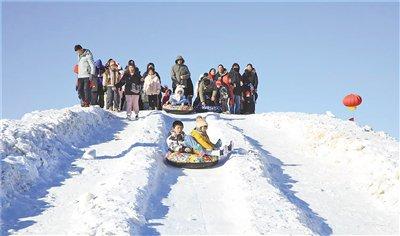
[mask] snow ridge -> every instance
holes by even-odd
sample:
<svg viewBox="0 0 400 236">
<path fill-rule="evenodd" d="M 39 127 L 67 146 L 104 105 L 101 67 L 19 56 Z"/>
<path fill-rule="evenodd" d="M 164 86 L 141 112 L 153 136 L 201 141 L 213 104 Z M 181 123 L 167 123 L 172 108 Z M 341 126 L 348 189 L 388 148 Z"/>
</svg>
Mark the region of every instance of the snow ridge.
<svg viewBox="0 0 400 236">
<path fill-rule="evenodd" d="M 107 129 L 113 129 L 110 124 L 114 121 L 113 115 L 99 108 L 94 107 L 84 110 L 77 106 L 70 108 L 28 113 L 20 120 L 1 120 L 0 125 L 1 139 L 0 143 L 1 159 L 1 202 L 3 207 L 6 208 L 10 206 L 10 200 L 29 190 L 31 186 L 38 182 L 45 182 L 56 175 L 58 168 L 63 164 L 67 164 L 80 153 L 79 147 L 85 144 L 90 143 L 92 139 Z"/>
</svg>

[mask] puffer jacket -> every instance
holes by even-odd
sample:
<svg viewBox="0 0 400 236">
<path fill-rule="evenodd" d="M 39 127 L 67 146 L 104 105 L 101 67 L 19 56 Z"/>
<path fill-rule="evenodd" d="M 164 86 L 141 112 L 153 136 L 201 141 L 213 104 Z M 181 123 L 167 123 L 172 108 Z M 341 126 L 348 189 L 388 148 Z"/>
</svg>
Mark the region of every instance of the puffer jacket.
<svg viewBox="0 0 400 236">
<path fill-rule="evenodd" d="M 129 73 L 125 73 L 122 77 L 120 81 L 116 84 L 115 85 L 116 88 L 121 88 L 124 84 L 125 86 L 125 95 L 140 95 L 142 89 L 143 83 L 142 84 L 140 73 L 139 75 L 137 71 L 132 75 Z"/>
<path fill-rule="evenodd" d="M 113 87 L 120 81 L 121 77 L 121 76 L 118 70 L 113 70 L 109 69 L 104 73 L 103 74 L 103 86 L 112 87 Z"/>
<path fill-rule="evenodd" d="M 201 132 L 196 129 L 193 129 L 190 134 L 196 141 L 198 143 L 206 150 L 208 151 L 212 151 L 215 147 L 215 146 L 210 140 L 207 134 L 205 134 Z"/>
<path fill-rule="evenodd" d="M 95 73 L 95 67 L 92 54 L 89 49 L 84 49 L 84 52 L 80 55 L 78 55 L 78 78 L 87 78 L 91 76 L 89 75 L 94 75 Z"/>
<path fill-rule="evenodd" d="M 183 130 L 181 134 L 176 134 L 174 130 L 172 130 L 171 129 L 170 134 L 167 139 L 167 145 L 169 150 L 175 152 L 183 152 L 184 147 L 184 142 L 185 132 L 184 134 Z"/>
<path fill-rule="evenodd" d="M 156 74 L 152 75 L 147 75 L 144 80 L 143 91 L 144 91 L 146 95 L 157 95 L 160 93 L 161 89 L 161 85 L 159 77 L 158 78 Z"/>
<path fill-rule="evenodd" d="M 234 88 L 232 84 L 231 77 L 230 79 L 229 72 L 228 74 L 226 70 L 224 72 L 219 78 L 216 82 L 216 85 L 219 89 L 222 85 L 223 86 L 228 90 L 229 94 L 229 101 L 230 105 L 234 105 L 233 104 L 234 91 L 233 93 Z"/>
</svg>

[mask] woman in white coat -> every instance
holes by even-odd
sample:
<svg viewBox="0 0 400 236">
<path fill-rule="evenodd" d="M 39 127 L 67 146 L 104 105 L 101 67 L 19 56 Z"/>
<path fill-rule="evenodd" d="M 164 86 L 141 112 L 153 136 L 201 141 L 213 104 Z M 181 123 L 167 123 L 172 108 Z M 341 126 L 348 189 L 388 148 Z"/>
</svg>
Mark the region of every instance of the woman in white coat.
<svg viewBox="0 0 400 236">
<path fill-rule="evenodd" d="M 143 89 L 144 93 L 148 96 L 149 106 L 150 109 L 154 110 L 158 108 L 159 104 L 158 105 L 159 99 L 158 97 L 161 90 L 161 83 L 159 78 L 155 73 L 154 68 L 150 67 L 149 66 L 147 75 L 144 79 L 144 84 Z"/>
</svg>

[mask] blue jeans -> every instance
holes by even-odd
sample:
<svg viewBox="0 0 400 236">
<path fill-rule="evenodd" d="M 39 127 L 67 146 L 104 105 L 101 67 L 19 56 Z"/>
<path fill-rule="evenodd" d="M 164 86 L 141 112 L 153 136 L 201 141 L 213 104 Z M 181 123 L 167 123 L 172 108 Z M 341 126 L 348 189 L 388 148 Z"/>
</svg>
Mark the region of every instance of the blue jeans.
<svg viewBox="0 0 400 236">
<path fill-rule="evenodd" d="M 201 151 L 205 152 L 206 151 L 193 137 L 189 135 L 185 135 L 184 141 L 184 145 L 187 147 L 189 147 L 196 151 L 201 152 Z"/>
<path fill-rule="evenodd" d="M 234 102 L 233 106 L 230 106 L 230 113 L 233 114 L 240 114 L 240 110 L 241 96 L 239 95 L 234 95 Z"/>
</svg>

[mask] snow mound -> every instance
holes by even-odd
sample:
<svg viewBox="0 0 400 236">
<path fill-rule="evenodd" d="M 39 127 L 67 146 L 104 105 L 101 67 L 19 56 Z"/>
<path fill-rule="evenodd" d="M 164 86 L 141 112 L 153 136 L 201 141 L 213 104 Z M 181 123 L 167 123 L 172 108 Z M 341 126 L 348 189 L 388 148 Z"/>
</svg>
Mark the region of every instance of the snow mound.
<svg viewBox="0 0 400 236">
<path fill-rule="evenodd" d="M 263 122 L 272 127 L 286 133 L 288 137 L 293 137 L 291 141 L 297 144 L 296 151 L 311 158 L 322 158 L 327 161 L 326 169 L 332 164 L 339 165 L 343 168 L 348 170 L 349 175 L 353 176 L 354 183 L 368 189 L 368 191 L 384 204 L 391 206 L 398 206 L 399 202 L 398 191 L 400 187 L 399 154 L 399 142 L 382 131 L 376 132 L 369 126 L 360 127 L 357 123 L 350 121 L 344 121 L 335 117 L 328 113 L 323 115 L 316 114 L 294 113 L 277 113 L 273 112 L 253 116 L 254 122 Z"/>
<path fill-rule="evenodd" d="M 88 142 L 110 125 L 115 117 L 109 113 L 98 107 L 82 108 L 78 106 L 73 107 L 60 110 L 50 110 L 25 114 L 21 120 L 0 120 L 0 127 L 1 137 L 0 146 L 2 171 L 1 178 L 1 191 L 0 196 L 3 207 L 8 207 L 11 199 L 28 190 L 37 182 L 44 182 L 57 176 L 57 170 L 64 163 L 69 162 L 80 154 L 79 147 Z"/>
</svg>

